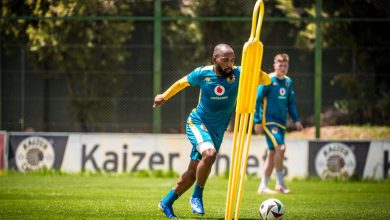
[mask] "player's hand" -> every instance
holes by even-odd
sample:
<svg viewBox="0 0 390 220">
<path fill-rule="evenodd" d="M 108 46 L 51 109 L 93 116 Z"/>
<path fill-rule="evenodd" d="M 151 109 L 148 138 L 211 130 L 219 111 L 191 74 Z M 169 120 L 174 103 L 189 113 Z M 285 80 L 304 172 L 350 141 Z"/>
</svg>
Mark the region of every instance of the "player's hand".
<svg viewBox="0 0 390 220">
<path fill-rule="evenodd" d="M 294 123 L 296 124 L 295 125 L 298 131 L 302 131 L 303 130 L 303 126 L 301 122 L 299 121 Z"/>
<path fill-rule="evenodd" d="M 161 106 L 163 104 L 164 104 L 165 101 L 162 94 L 158 94 L 158 96 L 157 94 L 154 100 L 153 108 Z"/>
<path fill-rule="evenodd" d="M 263 131 L 262 124 L 255 124 L 254 129 L 256 134 L 263 134 Z"/>
</svg>

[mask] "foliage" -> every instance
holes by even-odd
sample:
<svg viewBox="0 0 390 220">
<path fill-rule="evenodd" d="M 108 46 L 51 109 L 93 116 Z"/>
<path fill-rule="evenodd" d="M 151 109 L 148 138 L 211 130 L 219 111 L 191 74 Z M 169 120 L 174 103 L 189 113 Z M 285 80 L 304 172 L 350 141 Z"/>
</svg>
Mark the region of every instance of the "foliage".
<svg viewBox="0 0 390 220">
<path fill-rule="evenodd" d="M 364 75 L 340 74 L 335 77 L 333 83 L 342 85 L 340 86 L 346 90 L 345 99 L 335 100 L 335 108 L 346 115 L 351 123 L 363 124 L 368 121 L 369 121 L 375 124 L 390 124 L 390 92 L 383 89 L 379 95 L 376 94 L 376 84 L 374 80 L 368 76 Z"/>
<path fill-rule="evenodd" d="M 226 43 L 231 45 L 236 51 L 236 59 L 239 60 L 239 54 L 243 44 L 246 42 L 249 36 L 250 26 L 250 22 L 224 21 L 213 21 L 207 22 L 201 21 L 177 20 L 169 24 L 169 28 L 164 35 L 169 45 L 196 45 L 192 48 L 186 48 L 177 53 L 179 57 L 189 57 L 183 62 L 184 66 L 194 66 L 194 62 L 203 65 L 212 63 L 211 58 L 213 47 L 219 43 Z M 190 4 L 180 4 L 178 9 L 172 6 L 164 8 L 166 16 L 204 17 L 233 16 L 238 16 L 236 17 L 251 15 L 254 3 L 246 3 L 244 8 L 241 1 L 227 1 L 212 0 L 208 1 L 194 1 Z"/>
<path fill-rule="evenodd" d="M 130 55 L 123 45 L 129 40 L 133 27 L 132 22 L 110 22 L 106 20 L 83 21 L 70 19 L 71 17 L 94 16 L 106 16 L 119 14 L 132 15 L 127 1 L 116 1 L 112 0 L 100 1 L 89 0 L 85 1 L 63 0 L 59 1 L 4 1 L 2 16 L 34 16 L 42 18 L 37 20 L 18 20 L 18 26 L 11 22 L 1 22 L 7 41 L 17 43 L 27 43 L 29 56 L 35 69 L 54 69 L 58 72 L 46 71 L 46 77 L 55 77 L 64 79 L 69 97 L 69 110 L 80 125 L 82 131 L 99 131 L 98 122 L 107 113 L 102 109 L 111 109 L 115 103 L 115 99 L 108 99 L 116 96 L 122 92 L 125 81 L 121 72 Z"/>
<path fill-rule="evenodd" d="M 345 122 L 352 123 L 363 124 L 367 122 L 378 124 L 389 124 L 390 116 L 387 109 L 389 109 L 389 88 L 390 82 L 388 77 L 385 77 L 383 73 L 387 72 L 389 68 L 388 50 L 386 50 L 390 45 L 390 40 L 387 36 L 383 27 L 387 23 L 353 22 L 340 22 L 328 20 L 341 17 L 346 18 L 384 18 L 390 15 L 389 5 L 380 0 L 368 1 L 359 1 L 355 0 L 351 2 L 347 1 L 323 1 L 323 9 L 321 17 L 329 21 L 322 23 L 322 47 L 325 49 L 330 47 L 337 48 L 351 48 L 353 49 L 343 50 L 337 55 L 337 60 L 339 64 L 346 65 L 352 55 L 354 65 L 351 72 L 336 75 L 331 82 L 331 86 L 340 86 L 346 93 L 345 98 L 334 101 L 334 106 L 341 112 L 346 114 Z M 276 7 L 290 17 L 315 17 L 315 2 L 311 2 L 299 0 L 277 0 Z M 298 31 L 296 30 L 290 30 L 296 37 L 295 46 L 312 50 L 314 47 L 315 33 L 316 28 L 314 23 L 298 23 L 294 23 L 297 28 L 304 28 Z"/>
<path fill-rule="evenodd" d="M 194 68 L 194 62 L 204 59 L 203 55 L 205 51 L 205 47 L 189 47 L 185 45 L 197 45 L 201 44 L 203 36 L 202 32 L 199 29 L 200 23 L 197 21 L 181 20 L 172 21 L 167 24 L 167 28 L 163 29 L 162 35 L 164 40 L 169 46 L 172 50 L 174 58 L 173 59 L 178 61 L 175 66 L 180 69 L 187 66 Z M 188 10 L 185 6 L 178 7 L 169 6 L 164 7 L 164 15 L 169 16 L 196 16 L 192 10 Z M 180 59 L 181 57 L 185 57 L 189 59 Z"/>
<path fill-rule="evenodd" d="M 146 45 L 153 30 L 149 22 L 116 21 L 97 18 L 92 20 L 84 19 L 84 16 L 130 16 L 134 15 L 153 16 L 153 1 L 131 0 L 116 1 L 112 0 L 95 1 L 91 0 L 27 1 L 2 1 L 2 17 L 20 16 L 20 19 L 11 20 L 1 19 L 1 41 L 8 45 L 28 45 L 28 58 L 36 70 L 45 70 L 45 77 L 63 80 L 66 87 L 69 100 L 68 108 L 82 131 L 100 131 L 99 125 L 103 117 L 109 121 L 116 103 L 116 98 L 123 92 L 125 84 L 124 73 L 125 65 L 131 55 L 125 45 L 130 41 L 134 34 L 135 23 L 143 28 L 138 36 Z M 342 74 L 334 77 L 332 86 L 343 88 L 346 96 L 334 102 L 334 106 L 348 115 L 349 123 L 365 123 L 369 121 L 382 124 L 389 123 L 389 107 L 390 87 L 389 78 L 385 75 L 389 68 L 388 49 L 390 45 L 390 40 L 385 32 L 389 22 L 353 22 L 346 20 L 341 22 L 328 19 L 341 18 L 388 18 L 390 13 L 387 1 L 376 0 L 323 1 L 323 11 L 321 15 L 326 21 L 322 27 L 323 37 L 322 48 L 348 48 L 336 55 L 338 64 L 345 64 L 350 60 L 354 59 L 354 67 L 350 72 L 344 71 L 348 76 Z M 251 24 L 245 21 L 214 21 L 175 19 L 162 21 L 162 30 L 163 50 L 170 50 L 164 54 L 163 68 L 169 66 L 169 70 L 183 74 L 196 66 L 211 63 L 210 57 L 214 45 L 222 42 L 229 43 L 235 49 L 238 66 L 242 46 L 248 38 Z M 312 20 L 303 22 L 292 21 L 288 22 L 267 22 L 267 26 L 262 31 L 262 40 L 271 50 L 290 49 L 289 45 L 294 44 L 299 50 L 304 48 L 306 53 L 301 57 L 312 56 L 315 39 L 315 26 L 313 22 L 316 1 L 296 0 L 265 0 L 266 17 L 312 18 Z M 211 17 L 250 17 L 255 1 L 187 0 L 163 1 L 163 16 L 194 17 L 204 16 Z M 150 59 L 139 59 L 142 66 L 150 65 Z M 45 94 L 45 99 L 52 98 Z M 168 62 L 172 62 L 172 68 Z"/>
</svg>

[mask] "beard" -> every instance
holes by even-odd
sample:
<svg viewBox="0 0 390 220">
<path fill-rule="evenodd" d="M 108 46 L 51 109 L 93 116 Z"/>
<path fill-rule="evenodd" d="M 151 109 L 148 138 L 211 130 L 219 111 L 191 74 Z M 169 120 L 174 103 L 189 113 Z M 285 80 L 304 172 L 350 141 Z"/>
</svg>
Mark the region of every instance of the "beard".
<svg viewBox="0 0 390 220">
<path fill-rule="evenodd" d="M 229 68 L 222 69 L 222 67 L 220 65 L 216 64 L 216 66 L 215 64 L 216 68 L 221 75 L 226 78 L 231 77 L 232 75 L 232 68 L 228 67 Z"/>
</svg>

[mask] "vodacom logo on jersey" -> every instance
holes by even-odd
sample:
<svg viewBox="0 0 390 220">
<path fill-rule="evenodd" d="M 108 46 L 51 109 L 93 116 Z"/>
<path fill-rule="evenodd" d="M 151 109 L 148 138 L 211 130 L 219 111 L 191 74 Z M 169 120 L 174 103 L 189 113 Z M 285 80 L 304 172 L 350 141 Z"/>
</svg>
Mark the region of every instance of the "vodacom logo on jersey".
<svg viewBox="0 0 390 220">
<path fill-rule="evenodd" d="M 220 85 L 217 85 L 214 90 L 215 94 L 219 96 L 221 96 L 225 93 L 225 89 L 224 86 Z"/>
</svg>

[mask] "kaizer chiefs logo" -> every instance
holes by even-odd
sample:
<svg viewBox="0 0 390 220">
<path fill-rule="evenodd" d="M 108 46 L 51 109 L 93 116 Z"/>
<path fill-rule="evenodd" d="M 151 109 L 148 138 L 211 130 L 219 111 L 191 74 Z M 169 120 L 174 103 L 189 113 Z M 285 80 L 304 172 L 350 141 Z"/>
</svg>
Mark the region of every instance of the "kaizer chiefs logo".
<svg viewBox="0 0 390 220">
<path fill-rule="evenodd" d="M 284 96 L 286 94 L 286 90 L 284 88 L 280 88 L 280 95 Z"/>
<path fill-rule="evenodd" d="M 217 85 L 214 90 L 215 94 L 219 96 L 222 96 L 225 92 L 225 88 L 221 85 Z"/>
<path fill-rule="evenodd" d="M 19 170 L 24 172 L 25 171 L 36 170 L 44 167 L 50 169 L 54 163 L 55 155 L 52 144 L 44 138 L 40 137 L 30 137 L 23 140 L 18 146 L 16 152 L 16 164 Z"/>
<path fill-rule="evenodd" d="M 235 77 L 233 74 L 231 77 L 230 75 L 227 79 L 227 80 L 229 83 L 233 83 L 235 81 Z"/>
<path fill-rule="evenodd" d="M 342 143 L 329 143 L 322 147 L 318 153 L 315 159 L 315 166 L 317 173 L 320 177 L 324 179 L 334 177 L 338 177 L 347 178 L 351 176 L 355 172 L 356 162 L 356 158 L 352 150 L 346 145 Z"/>
</svg>

